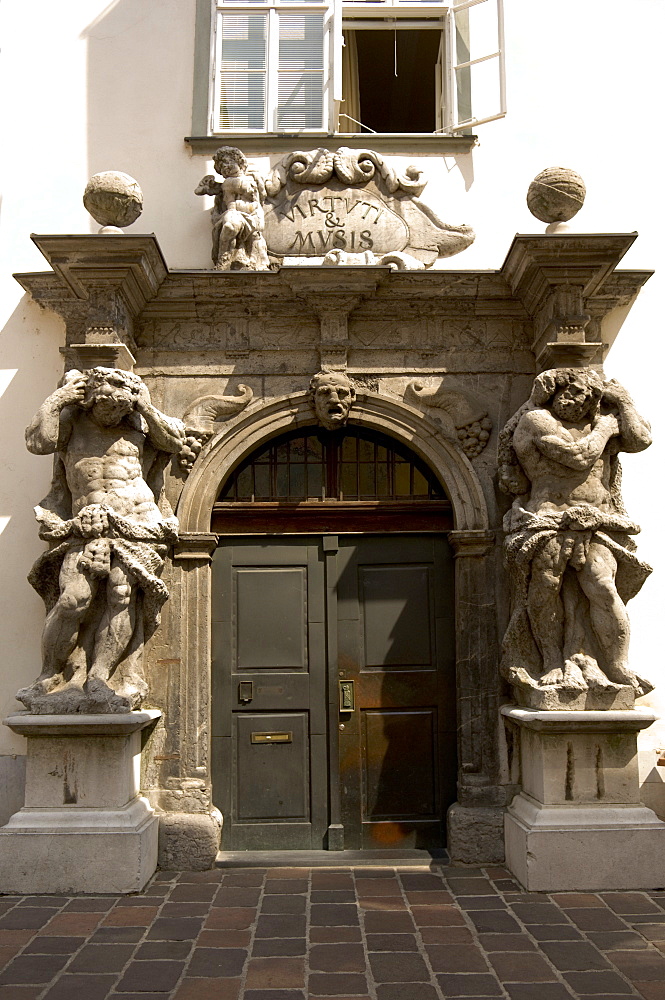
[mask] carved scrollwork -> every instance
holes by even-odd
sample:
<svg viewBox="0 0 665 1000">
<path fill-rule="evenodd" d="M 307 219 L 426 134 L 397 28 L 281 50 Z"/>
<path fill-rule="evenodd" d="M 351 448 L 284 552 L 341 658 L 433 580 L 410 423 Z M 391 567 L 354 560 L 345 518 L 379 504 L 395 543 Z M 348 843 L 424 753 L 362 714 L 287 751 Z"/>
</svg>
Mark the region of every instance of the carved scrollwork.
<svg viewBox="0 0 665 1000">
<path fill-rule="evenodd" d="M 445 388 L 442 382 L 437 388 L 425 387 L 421 381 L 416 380 L 408 384 L 405 393 L 405 400 L 437 408 L 437 415 L 447 435 L 459 445 L 470 460 L 476 457 L 483 451 L 491 434 L 492 423 L 486 411 L 471 394 Z"/>
<path fill-rule="evenodd" d="M 243 384 L 239 384 L 237 396 L 205 395 L 194 400 L 185 413 L 183 419 L 186 430 L 186 440 L 178 455 L 178 464 L 186 473 L 190 472 L 205 443 L 215 433 L 215 424 L 223 418 L 227 418 L 241 411 L 253 398 L 253 389 Z"/>
<path fill-rule="evenodd" d="M 414 166 L 408 166 L 403 175 L 398 175 L 379 154 L 371 150 L 355 150 L 341 146 L 335 153 L 322 147 L 311 152 L 299 151 L 288 154 L 276 167 L 266 181 L 266 192 L 272 197 L 276 196 L 289 180 L 302 184 L 323 184 L 335 177 L 347 185 L 365 184 L 378 174 L 389 193 L 393 194 L 401 190 L 413 196 L 420 195 L 428 182 L 422 179 L 422 171 Z"/>
</svg>

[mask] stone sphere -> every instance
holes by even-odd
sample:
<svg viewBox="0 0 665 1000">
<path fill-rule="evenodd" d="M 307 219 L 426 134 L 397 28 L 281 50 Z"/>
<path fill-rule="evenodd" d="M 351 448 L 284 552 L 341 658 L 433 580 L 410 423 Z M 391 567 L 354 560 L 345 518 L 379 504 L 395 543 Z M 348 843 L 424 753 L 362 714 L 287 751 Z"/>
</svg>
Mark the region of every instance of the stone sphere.
<svg viewBox="0 0 665 1000">
<path fill-rule="evenodd" d="M 539 220 L 546 223 L 566 222 L 573 218 L 582 207 L 587 190 L 580 175 L 570 169 L 561 167 L 553 167 L 545 169 L 535 177 L 529 187 L 526 200 L 530 212 Z"/>
<path fill-rule="evenodd" d="M 105 171 L 93 175 L 88 182 L 83 197 L 83 202 L 86 209 L 101 226 L 123 227 L 129 226 L 139 218 L 143 207 L 143 194 L 137 181 L 127 174 L 119 171 Z"/>
</svg>

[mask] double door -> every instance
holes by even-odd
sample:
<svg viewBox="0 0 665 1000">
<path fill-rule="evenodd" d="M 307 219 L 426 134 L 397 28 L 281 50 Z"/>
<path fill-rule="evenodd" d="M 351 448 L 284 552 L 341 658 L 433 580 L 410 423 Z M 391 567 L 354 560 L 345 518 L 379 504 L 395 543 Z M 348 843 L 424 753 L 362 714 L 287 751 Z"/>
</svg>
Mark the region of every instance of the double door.
<svg viewBox="0 0 665 1000">
<path fill-rule="evenodd" d="M 215 801 L 224 815 L 224 850 L 353 849 L 401 849 L 443 847 L 446 807 L 454 800 L 456 778 L 452 559 L 444 535 L 366 534 L 229 539 L 219 546 L 214 559 L 213 633 L 213 782 Z"/>
</svg>

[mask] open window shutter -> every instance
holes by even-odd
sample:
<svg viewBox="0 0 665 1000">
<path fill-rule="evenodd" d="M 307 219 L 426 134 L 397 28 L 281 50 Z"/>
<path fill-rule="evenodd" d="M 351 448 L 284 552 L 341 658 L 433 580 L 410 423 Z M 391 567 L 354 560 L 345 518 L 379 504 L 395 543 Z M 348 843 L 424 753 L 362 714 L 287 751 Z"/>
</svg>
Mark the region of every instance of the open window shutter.
<svg viewBox="0 0 665 1000">
<path fill-rule="evenodd" d="M 225 11 L 218 14 L 217 35 L 217 70 L 215 105 L 217 113 L 214 130 L 265 130 L 267 126 L 267 69 L 268 13 L 256 11 L 234 13 Z"/>
<path fill-rule="evenodd" d="M 338 127 L 339 104 L 343 100 L 342 87 L 342 50 L 343 46 L 342 23 L 342 0 L 332 0 L 329 6 L 327 21 L 327 28 L 329 77 L 328 81 L 329 105 L 328 125 L 329 131 L 336 131 Z"/>
<path fill-rule="evenodd" d="M 444 73 L 442 125 L 439 130 L 451 133 L 506 116 L 505 69 L 505 52 L 503 22 L 503 0 L 459 0 L 449 8 L 446 37 L 447 59 Z"/>
</svg>

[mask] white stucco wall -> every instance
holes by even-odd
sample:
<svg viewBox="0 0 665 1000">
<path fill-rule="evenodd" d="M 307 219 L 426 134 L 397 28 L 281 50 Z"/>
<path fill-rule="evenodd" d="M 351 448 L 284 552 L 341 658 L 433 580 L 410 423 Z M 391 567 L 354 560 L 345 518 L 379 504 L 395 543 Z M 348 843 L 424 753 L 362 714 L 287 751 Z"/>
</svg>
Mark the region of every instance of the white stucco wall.
<svg viewBox="0 0 665 1000">
<path fill-rule="evenodd" d="M 50 461 L 26 453 L 22 428 L 59 378 L 63 324 L 28 301 L 10 272 L 45 269 L 41 256 L 29 240 L 29 233 L 94 232 L 97 228 L 81 206 L 81 195 L 88 176 L 102 169 L 123 169 L 138 179 L 146 196 L 144 214 L 130 232 L 155 232 L 171 267 L 209 267 L 209 224 L 204 201 L 192 192 L 209 165 L 181 141 L 190 133 L 195 0 L 73 0 L 57 5 L 6 0 L 2 6 L 3 135 L 5 139 L 0 272 L 0 413 L 6 466 L 0 484 L 0 634 L 3 659 L 0 704 L 3 716 L 16 707 L 12 693 L 38 673 L 42 606 L 24 578 L 40 547 L 30 509 L 48 489 Z M 637 300 L 607 361 L 606 372 L 628 386 L 642 412 L 653 420 L 655 442 L 649 453 L 625 458 L 624 489 L 628 510 L 643 527 L 639 550 L 657 569 L 631 606 L 634 666 L 661 685 L 646 701 L 665 716 L 665 683 L 660 626 L 665 599 L 665 535 L 661 528 L 660 499 L 665 461 L 665 408 L 660 404 L 662 376 L 663 210 L 659 193 L 662 163 L 658 123 L 662 101 L 662 40 L 665 35 L 665 3 L 654 0 L 562 0 L 555 7 L 527 0 L 505 0 L 509 113 L 504 120 L 479 127 L 480 144 L 471 155 L 437 161 L 408 156 L 433 176 L 424 196 L 447 221 L 472 223 L 477 232 L 477 242 L 462 255 L 440 263 L 444 268 L 499 268 L 515 232 L 541 232 L 544 227 L 529 215 L 524 199 L 530 179 L 544 167 L 563 164 L 579 171 L 588 185 L 587 203 L 573 224 L 578 231 L 640 232 L 622 267 L 658 269 Z M 653 747 L 665 745 L 665 723 L 658 723 L 643 735 L 645 769 L 652 770 Z M 0 726 L 0 755 L 21 752 L 23 742 Z"/>
</svg>

